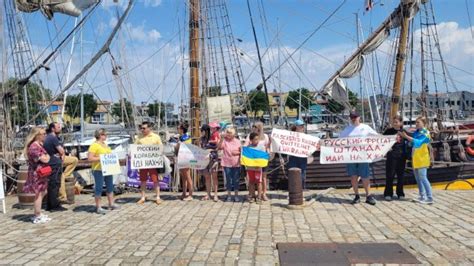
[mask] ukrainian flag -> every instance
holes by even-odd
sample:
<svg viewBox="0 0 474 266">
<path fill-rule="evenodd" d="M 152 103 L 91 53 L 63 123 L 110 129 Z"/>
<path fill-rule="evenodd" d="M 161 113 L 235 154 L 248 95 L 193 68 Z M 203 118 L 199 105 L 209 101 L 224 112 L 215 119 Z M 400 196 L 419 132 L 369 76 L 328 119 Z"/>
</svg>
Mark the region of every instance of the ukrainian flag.
<svg viewBox="0 0 474 266">
<path fill-rule="evenodd" d="M 269 154 L 263 151 L 258 150 L 250 147 L 243 147 L 242 149 L 241 160 L 240 160 L 242 165 L 248 167 L 255 167 L 262 168 L 268 166 L 269 156 Z"/>
</svg>

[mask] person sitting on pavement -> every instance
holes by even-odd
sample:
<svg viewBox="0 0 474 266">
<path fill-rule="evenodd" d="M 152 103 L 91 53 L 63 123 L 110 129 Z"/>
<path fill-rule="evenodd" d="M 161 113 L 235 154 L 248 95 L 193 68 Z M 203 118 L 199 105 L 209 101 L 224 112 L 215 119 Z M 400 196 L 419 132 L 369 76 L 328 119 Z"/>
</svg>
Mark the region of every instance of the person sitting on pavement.
<svg viewBox="0 0 474 266">
<path fill-rule="evenodd" d="M 108 154 L 112 153 L 111 148 L 106 144 L 107 134 L 104 128 L 95 131 L 94 135 L 96 140 L 88 149 L 88 160 L 93 163 L 91 165 L 92 174 L 94 178 L 95 199 L 96 209 L 96 214 L 106 214 L 106 212 L 101 206 L 101 199 L 103 188 L 104 181 L 106 186 L 106 193 L 108 201 L 108 210 L 113 210 L 118 209 L 118 206 L 114 204 L 113 190 L 114 190 L 113 176 L 111 175 L 104 176 L 102 172 L 100 160 L 100 155 L 104 154 Z"/>
<path fill-rule="evenodd" d="M 139 169 L 139 173 L 141 185 L 140 187 L 141 191 L 141 199 L 136 203 L 140 204 L 144 204 L 146 200 L 145 192 L 146 190 L 146 185 L 149 178 L 153 183 L 154 190 L 156 191 L 156 196 L 155 203 L 158 205 L 162 203 L 160 196 L 160 189 L 159 182 L 162 178 L 158 172 L 158 169 Z M 141 132 L 141 136 L 135 141 L 135 144 L 142 145 L 156 145 L 163 146 L 160 136 L 152 131 L 151 123 L 147 122 L 143 122 L 140 127 Z"/>
<path fill-rule="evenodd" d="M 355 194 L 355 196 L 351 203 L 355 204 L 360 202 L 359 189 L 358 190 L 359 176 L 362 180 L 363 186 L 366 193 L 366 203 L 371 205 L 375 205 L 376 201 L 373 195 L 370 194 L 370 167 L 369 163 L 347 163 L 347 172 L 351 179 L 351 184 Z M 374 135 L 379 135 L 376 131 L 369 126 L 360 122 L 360 116 L 357 112 L 353 111 L 350 115 L 351 124 L 346 127 L 339 135 L 340 138 L 351 137 L 364 137 Z"/>
</svg>

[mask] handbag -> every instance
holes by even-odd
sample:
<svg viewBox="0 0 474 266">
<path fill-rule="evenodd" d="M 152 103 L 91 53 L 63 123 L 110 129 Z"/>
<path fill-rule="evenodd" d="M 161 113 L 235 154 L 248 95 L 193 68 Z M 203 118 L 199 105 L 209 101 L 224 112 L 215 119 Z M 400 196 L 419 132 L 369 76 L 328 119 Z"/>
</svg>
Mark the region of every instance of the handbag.
<svg viewBox="0 0 474 266">
<path fill-rule="evenodd" d="M 39 166 L 36 171 L 37 174 L 39 178 L 42 178 L 50 176 L 52 174 L 52 170 L 51 166 L 47 165 L 43 165 L 45 166 Z"/>
</svg>

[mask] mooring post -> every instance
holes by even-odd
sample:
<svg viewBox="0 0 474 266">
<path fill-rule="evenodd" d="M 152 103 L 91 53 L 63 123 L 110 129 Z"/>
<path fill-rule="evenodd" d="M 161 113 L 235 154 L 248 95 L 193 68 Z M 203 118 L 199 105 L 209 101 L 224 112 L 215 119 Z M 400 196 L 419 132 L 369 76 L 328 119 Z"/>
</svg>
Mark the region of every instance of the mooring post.
<svg viewBox="0 0 474 266">
<path fill-rule="evenodd" d="M 301 169 L 299 168 L 291 168 L 287 171 L 289 172 L 288 177 L 288 181 L 289 201 L 289 205 L 303 205 L 303 191 L 301 177 Z"/>
</svg>

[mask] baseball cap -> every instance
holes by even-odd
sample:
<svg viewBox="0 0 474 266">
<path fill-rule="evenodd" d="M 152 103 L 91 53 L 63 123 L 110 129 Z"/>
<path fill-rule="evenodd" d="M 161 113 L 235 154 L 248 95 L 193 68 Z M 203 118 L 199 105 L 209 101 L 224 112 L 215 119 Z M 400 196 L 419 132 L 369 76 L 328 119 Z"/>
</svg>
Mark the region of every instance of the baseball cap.
<svg viewBox="0 0 474 266">
<path fill-rule="evenodd" d="M 209 127 L 212 128 L 219 128 L 220 127 L 218 123 L 216 122 L 211 122 L 210 124 L 209 122 Z"/>
<path fill-rule="evenodd" d="M 297 126 L 303 126 L 305 124 L 302 120 L 298 119 L 299 120 L 296 120 L 294 124 Z"/>
<path fill-rule="evenodd" d="M 352 111 L 349 116 L 351 119 L 354 118 L 360 117 L 359 113 L 356 111 Z"/>
</svg>

